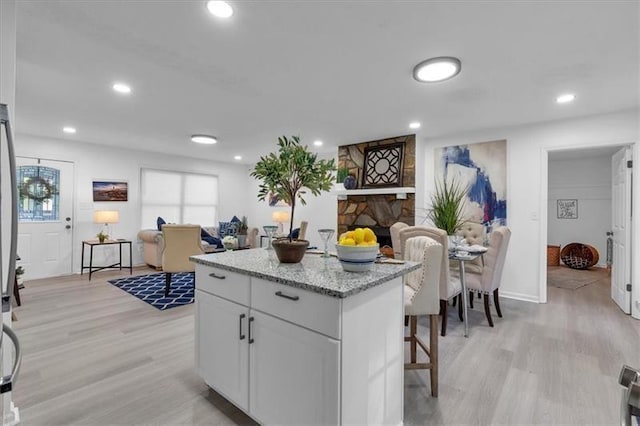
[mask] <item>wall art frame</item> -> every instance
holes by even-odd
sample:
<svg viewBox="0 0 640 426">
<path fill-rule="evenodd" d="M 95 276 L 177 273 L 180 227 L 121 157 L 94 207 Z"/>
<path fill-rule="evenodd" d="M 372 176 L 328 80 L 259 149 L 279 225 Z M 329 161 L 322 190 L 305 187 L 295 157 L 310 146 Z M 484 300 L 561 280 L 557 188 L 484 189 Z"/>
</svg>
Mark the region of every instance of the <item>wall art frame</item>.
<svg viewBox="0 0 640 426">
<path fill-rule="evenodd" d="M 557 219 L 578 219 L 578 199 L 557 199 Z"/>
<path fill-rule="evenodd" d="M 93 180 L 92 184 L 93 200 L 95 202 L 128 202 L 128 181 L 117 180 Z"/>
<path fill-rule="evenodd" d="M 405 147 L 405 143 L 396 143 L 367 147 L 364 152 L 364 157 L 363 174 L 361 178 L 361 188 L 367 188 L 394 187 L 401 187 L 403 183 L 404 153 Z"/>
</svg>

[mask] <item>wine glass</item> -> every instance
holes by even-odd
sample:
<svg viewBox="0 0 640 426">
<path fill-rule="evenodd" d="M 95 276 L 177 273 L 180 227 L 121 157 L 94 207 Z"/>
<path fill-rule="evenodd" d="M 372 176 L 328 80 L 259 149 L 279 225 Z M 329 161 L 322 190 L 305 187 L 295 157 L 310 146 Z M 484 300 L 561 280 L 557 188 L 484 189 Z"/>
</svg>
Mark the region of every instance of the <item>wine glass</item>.
<svg viewBox="0 0 640 426">
<path fill-rule="evenodd" d="M 324 244 L 324 253 L 320 256 L 326 258 L 330 257 L 328 250 L 328 242 L 329 240 L 333 235 L 335 231 L 332 229 L 319 229 L 318 232 Z"/>
<path fill-rule="evenodd" d="M 278 230 L 278 226 L 271 225 L 263 226 L 263 228 L 269 238 L 268 243 L 266 250 L 271 250 L 273 249 L 272 245 L 272 241 L 273 237 L 277 231 Z"/>
</svg>

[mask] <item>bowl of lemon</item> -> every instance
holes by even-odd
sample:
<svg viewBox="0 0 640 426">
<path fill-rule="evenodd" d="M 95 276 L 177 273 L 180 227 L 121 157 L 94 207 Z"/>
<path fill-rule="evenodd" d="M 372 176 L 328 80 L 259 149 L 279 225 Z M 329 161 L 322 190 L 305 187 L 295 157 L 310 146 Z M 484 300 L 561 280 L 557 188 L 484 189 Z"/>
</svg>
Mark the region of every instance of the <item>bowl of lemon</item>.
<svg viewBox="0 0 640 426">
<path fill-rule="evenodd" d="M 355 230 L 346 232 L 340 235 L 338 243 L 336 245 L 337 256 L 341 264 L 344 271 L 353 272 L 365 272 L 371 270 L 375 262 L 379 252 L 379 247 L 376 236 L 370 228 L 356 228 Z"/>
</svg>

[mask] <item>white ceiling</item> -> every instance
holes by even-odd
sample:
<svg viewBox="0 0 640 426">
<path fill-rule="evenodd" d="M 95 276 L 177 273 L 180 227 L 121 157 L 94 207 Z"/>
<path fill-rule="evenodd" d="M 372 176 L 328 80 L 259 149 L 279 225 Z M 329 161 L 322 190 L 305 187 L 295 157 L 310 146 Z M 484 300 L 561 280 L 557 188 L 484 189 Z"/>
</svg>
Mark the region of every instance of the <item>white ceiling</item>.
<svg viewBox="0 0 640 426">
<path fill-rule="evenodd" d="M 207 13 L 204 1 L 58 1 L 19 1 L 17 21 L 17 124 L 18 132 L 234 162 L 233 156 L 240 153 L 248 163 L 274 148 L 277 136 L 299 134 L 308 145 L 317 138 L 326 142 L 322 150 L 333 153 L 338 145 L 410 133 L 409 121 L 423 122 L 417 136 L 423 138 L 466 131 L 604 113 L 639 106 L 640 83 L 639 3 L 610 1 L 538 2 L 399 2 L 383 1 L 331 2 L 255 1 L 231 2 L 236 12 L 230 20 L 220 20 Z M 453 80 L 434 84 L 419 83 L 412 79 L 412 66 L 428 57 L 459 56 L 463 72 Z M 211 133 L 221 138 L 216 146 L 198 146 L 188 141 L 191 133 Z M 134 92 L 125 98 L 110 89 L 116 79 L 130 83 Z M 567 92 L 578 94 L 573 104 L 556 105 L 555 96 Z M 76 135 L 64 135 L 60 129 L 67 124 L 78 128 Z"/>
</svg>

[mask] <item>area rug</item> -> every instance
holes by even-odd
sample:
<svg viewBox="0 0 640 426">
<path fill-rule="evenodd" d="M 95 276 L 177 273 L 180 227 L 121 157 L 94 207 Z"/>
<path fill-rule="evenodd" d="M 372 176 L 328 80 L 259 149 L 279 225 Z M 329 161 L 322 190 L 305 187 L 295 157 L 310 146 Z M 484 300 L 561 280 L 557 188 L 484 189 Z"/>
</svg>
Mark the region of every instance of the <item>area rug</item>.
<svg viewBox="0 0 640 426">
<path fill-rule="evenodd" d="M 554 287 L 571 290 L 575 290 L 595 282 L 600 278 L 598 274 L 588 270 L 576 270 L 561 266 L 559 267 L 549 267 L 547 273 L 547 284 Z"/>
<path fill-rule="evenodd" d="M 154 274 L 133 276 L 109 281 L 108 282 L 160 310 L 164 310 L 193 303 L 194 301 L 194 277 L 193 273 L 172 273 L 171 286 L 169 297 L 164 297 L 165 285 L 165 273 L 156 273 Z"/>
</svg>

